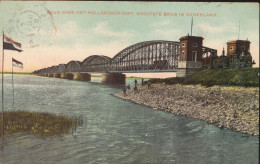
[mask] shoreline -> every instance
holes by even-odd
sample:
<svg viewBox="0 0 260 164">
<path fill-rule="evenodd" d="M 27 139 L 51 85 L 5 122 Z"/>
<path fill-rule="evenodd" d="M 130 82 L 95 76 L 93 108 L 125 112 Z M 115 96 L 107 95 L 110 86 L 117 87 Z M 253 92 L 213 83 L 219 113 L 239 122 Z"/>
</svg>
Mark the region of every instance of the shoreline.
<svg viewBox="0 0 260 164">
<path fill-rule="evenodd" d="M 184 116 L 205 121 L 210 124 L 216 125 L 221 128 L 227 128 L 239 132 L 254 136 L 259 136 L 259 87 L 248 87 L 248 88 L 233 86 L 213 86 L 208 88 L 197 85 L 180 85 L 152 84 L 152 86 L 149 90 L 146 85 L 144 86 L 138 85 L 138 93 L 132 88 L 126 91 L 126 98 L 122 91 L 118 93 L 114 94 L 114 96 L 139 104 L 153 108 L 153 109 Z"/>
</svg>

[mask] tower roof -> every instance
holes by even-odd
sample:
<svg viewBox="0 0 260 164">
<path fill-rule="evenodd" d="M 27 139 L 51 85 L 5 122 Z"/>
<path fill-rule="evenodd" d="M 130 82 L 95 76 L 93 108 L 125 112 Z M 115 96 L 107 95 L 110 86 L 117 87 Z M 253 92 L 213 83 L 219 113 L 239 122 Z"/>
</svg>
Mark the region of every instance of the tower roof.
<svg viewBox="0 0 260 164">
<path fill-rule="evenodd" d="M 198 36 L 192 36 L 186 35 L 188 36 L 184 36 L 179 39 L 180 40 L 194 39 L 202 39 L 203 40 L 205 38 Z"/>
<path fill-rule="evenodd" d="M 252 43 L 250 41 L 246 40 L 235 40 L 231 41 L 228 41 L 227 44 L 238 43 L 245 42 Z"/>
</svg>

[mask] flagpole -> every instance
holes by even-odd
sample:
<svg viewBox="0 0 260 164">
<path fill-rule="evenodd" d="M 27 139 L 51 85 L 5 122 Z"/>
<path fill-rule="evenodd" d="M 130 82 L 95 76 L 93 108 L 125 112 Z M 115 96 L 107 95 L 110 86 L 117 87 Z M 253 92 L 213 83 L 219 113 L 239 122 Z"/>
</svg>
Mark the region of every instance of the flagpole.
<svg viewBox="0 0 260 164">
<path fill-rule="evenodd" d="M 13 107 L 14 105 L 14 88 L 13 75 L 13 61 L 12 63 L 12 84 L 13 96 Z"/>
<path fill-rule="evenodd" d="M 239 41 L 240 31 L 240 20 L 239 23 L 239 28 L 238 35 L 238 39 Z"/>
<path fill-rule="evenodd" d="M 192 16 L 191 27 L 191 35 L 192 37 L 192 33 L 193 23 L 193 18 Z"/>
<path fill-rule="evenodd" d="M 2 137 L 4 141 L 4 30 L 3 33 L 3 42 L 2 57 Z"/>
</svg>

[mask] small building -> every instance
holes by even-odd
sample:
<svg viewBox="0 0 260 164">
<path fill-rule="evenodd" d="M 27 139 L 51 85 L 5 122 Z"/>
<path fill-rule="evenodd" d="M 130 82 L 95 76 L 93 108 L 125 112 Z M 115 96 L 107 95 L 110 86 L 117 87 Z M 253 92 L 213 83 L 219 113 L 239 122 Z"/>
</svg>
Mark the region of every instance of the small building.
<svg viewBox="0 0 260 164">
<path fill-rule="evenodd" d="M 203 37 L 195 36 L 191 36 L 187 35 L 189 36 L 184 36 L 179 39 L 180 41 L 180 52 L 179 61 L 192 61 L 196 62 L 198 61 L 202 61 L 202 53 L 203 39 L 204 39 Z"/>
</svg>

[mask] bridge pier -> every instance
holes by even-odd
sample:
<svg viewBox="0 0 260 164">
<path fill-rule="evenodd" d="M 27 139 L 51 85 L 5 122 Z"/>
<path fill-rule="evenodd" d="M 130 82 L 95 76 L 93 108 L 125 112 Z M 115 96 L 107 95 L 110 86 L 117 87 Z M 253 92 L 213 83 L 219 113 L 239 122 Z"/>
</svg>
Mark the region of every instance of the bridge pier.
<svg viewBox="0 0 260 164">
<path fill-rule="evenodd" d="M 47 76 L 49 77 L 53 77 L 53 74 L 52 73 L 48 73 Z"/>
<path fill-rule="evenodd" d="M 102 83 L 108 83 L 113 84 L 111 83 L 116 84 L 125 84 L 126 80 L 125 82 L 125 74 L 117 73 L 105 73 L 107 74 L 102 74 Z"/>
<path fill-rule="evenodd" d="M 72 80 L 74 76 L 72 73 L 62 73 L 61 76 L 62 79 L 67 79 Z"/>
<path fill-rule="evenodd" d="M 52 75 L 54 76 L 53 77 L 57 78 L 61 78 L 61 74 L 57 73 L 56 73 Z"/>
<path fill-rule="evenodd" d="M 201 62 L 187 61 L 179 61 L 178 64 L 178 68 L 176 73 L 176 77 L 185 77 L 190 76 L 190 75 L 198 72 L 202 70 L 202 64 Z"/>
<path fill-rule="evenodd" d="M 91 79 L 91 74 L 85 73 L 74 73 L 74 77 L 73 78 L 74 80 L 85 81 L 90 81 Z"/>
</svg>

